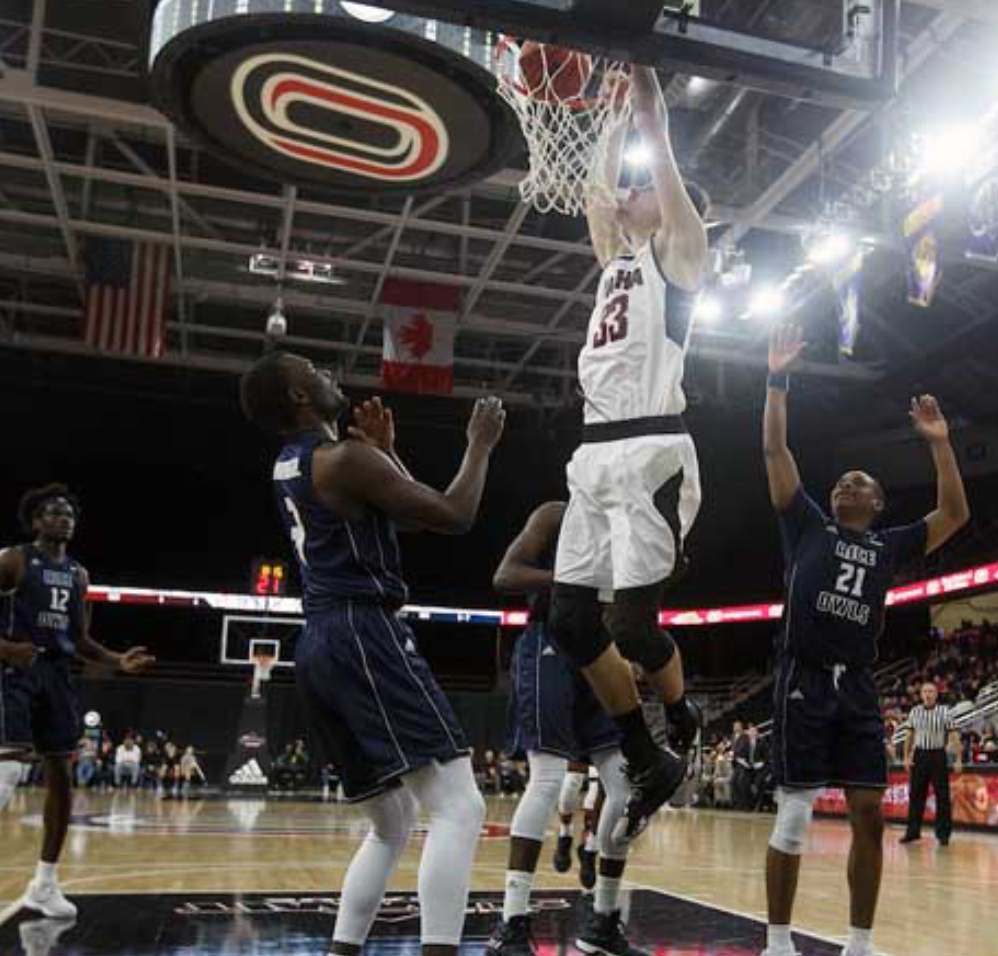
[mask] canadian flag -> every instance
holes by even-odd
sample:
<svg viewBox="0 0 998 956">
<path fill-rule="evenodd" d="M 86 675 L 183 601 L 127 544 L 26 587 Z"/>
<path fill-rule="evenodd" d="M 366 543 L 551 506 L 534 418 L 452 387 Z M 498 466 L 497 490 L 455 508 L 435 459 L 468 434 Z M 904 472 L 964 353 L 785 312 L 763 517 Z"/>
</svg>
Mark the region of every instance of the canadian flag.
<svg viewBox="0 0 998 956">
<path fill-rule="evenodd" d="M 387 280 L 382 291 L 384 333 L 383 346 L 382 379 L 387 389 L 423 394 L 451 394 L 453 386 L 454 339 L 461 291 L 457 288 L 396 280 Z"/>
</svg>

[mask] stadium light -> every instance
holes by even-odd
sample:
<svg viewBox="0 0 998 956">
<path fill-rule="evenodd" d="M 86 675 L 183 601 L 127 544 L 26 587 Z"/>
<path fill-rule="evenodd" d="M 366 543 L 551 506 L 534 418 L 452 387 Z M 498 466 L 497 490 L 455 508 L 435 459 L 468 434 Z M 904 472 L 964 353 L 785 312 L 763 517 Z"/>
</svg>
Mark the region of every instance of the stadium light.
<svg viewBox="0 0 998 956">
<path fill-rule="evenodd" d="M 981 140 L 981 129 L 970 123 L 961 123 L 927 130 L 919 134 L 917 138 L 919 151 L 916 166 L 915 178 L 926 175 L 950 178 L 960 173 L 978 157 Z"/>
<path fill-rule="evenodd" d="M 816 265 L 831 265 L 844 259 L 853 251 L 854 243 L 851 237 L 842 232 L 833 232 L 817 239 L 808 251 L 807 256 L 808 261 Z"/>
<path fill-rule="evenodd" d="M 723 310 L 721 301 L 716 296 L 710 295 L 705 295 L 700 298 L 695 307 L 693 315 L 695 321 L 701 322 L 707 324 L 711 324 L 717 321 L 721 317 Z"/>
<path fill-rule="evenodd" d="M 772 315 L 783 307 L 785 300 L 785 295 L 781 288 L 774 286 L 765 286 L 758 289 L 751 298 L 748 312 L 748 316 L 764 318 Z"/>
<path fill-rule="evenodd" d="M 348 15 L 367 23 L 383 23 L 395 15 L 395 11 L 369 5 L 341 0 L 341 6 Z"/>
<path fill-rule="evenodd" d="M 639 167 L 643 167 L 647 166 L 651 159 L 651 151 L 644 143 L 637 143 L 626 150 L 624 158 L 626 163 L 630 166 Z"/>
</svg>

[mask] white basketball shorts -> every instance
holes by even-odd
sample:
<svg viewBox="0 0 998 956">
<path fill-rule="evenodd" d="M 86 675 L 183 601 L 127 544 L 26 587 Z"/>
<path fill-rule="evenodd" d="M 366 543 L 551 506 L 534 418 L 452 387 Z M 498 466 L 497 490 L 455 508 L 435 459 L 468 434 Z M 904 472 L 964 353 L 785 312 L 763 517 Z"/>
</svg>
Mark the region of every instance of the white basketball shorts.
<svg viewBox="0 0 998 956">
<path fill-rule="evenodd" d="M 682 543 L 696 519 L 701 499 L 701 484 L 695 446 L 689 434 L 645 436 L 582 444 L 568 464 L 567 476 L 570 500 L 560 531 L 555 570 L 556 582 L 614 591 L 659 583 L 672 575 L 682 551 Z"/>
</svg>

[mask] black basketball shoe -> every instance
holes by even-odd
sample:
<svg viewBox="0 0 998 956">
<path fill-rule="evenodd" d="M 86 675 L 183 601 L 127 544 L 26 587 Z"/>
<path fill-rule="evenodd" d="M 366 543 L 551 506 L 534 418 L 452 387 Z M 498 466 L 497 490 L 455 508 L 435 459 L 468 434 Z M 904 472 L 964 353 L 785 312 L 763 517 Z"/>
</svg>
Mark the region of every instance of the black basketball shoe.
<svg viewBox="0 0 998 956">
<path fill-rule="evenodd" d="M 569 871 L 571 867 L 571 854 L 573 843 L 572 834 L 558 836 L 552 864 L 557 872 L 562 873 Z"/>
<path fill-rule="evenodd" d="M 531 935 L 530 916 L 526 915 L 513 916 L 508 922 L 500 920 L 495 927 L 486 945 L 487 952 L 501 956 L 537 956 L 533 946 Z"/>
<path fill-rule="evenodd" d="M 627 805 L 625 817 L 620 820 L 614 830 L 615 838 L 629 840 L 636 838 L 645 829 L 654 813 L 670 799 L 686 778 L 687 760 L 667 750 L 662 752 L 662 759 L 644 770 L 636 771 L 628 767 L 627 774 L 632 787 L 632 795 Z"/>
<path fill-rule="evenodd" d="M 581 885 L 587 890 L 592 890 L 596 882 L 596 864 L 597 852 L 586 850 L 584 846 L 580 844 L 577 851 L 579 862 L 579 877 Z"/>
<path fill-rule="evenodd" d="M 648 952 L 631 945 L 626 936 L 619 910 L 609 914 L 593 912 L 581 935 L 576 941 L 576 947 L 581 951 L 592 956 L 651 956 Z"/>
</svg>

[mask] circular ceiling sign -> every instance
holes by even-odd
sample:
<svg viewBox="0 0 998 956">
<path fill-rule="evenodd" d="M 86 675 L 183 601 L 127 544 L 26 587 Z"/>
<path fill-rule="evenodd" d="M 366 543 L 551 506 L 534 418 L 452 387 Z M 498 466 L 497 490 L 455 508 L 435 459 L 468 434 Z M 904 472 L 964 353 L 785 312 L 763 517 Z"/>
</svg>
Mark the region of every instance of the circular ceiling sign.
<svg viewBox="0 0 998 956">
<path fill-rule="evenodd" d="M 438 191 L 477 181 L 501 167 L 519 138 L 515 118 L 495 93 L 492 34 L 374 8 L 370 11 L 390 16 L 382 22 L 358 19 L 356 5 L 341 2 L 293 4 L 310 12 L 275 11 L 275 0 L 244 0 L 206 4 L 191 0 L 162 0 L 155 13 L 149 52 L 154 100 L 185 134 L 230 164 L 281 183 L 348 193 Z"/>
</svg>

